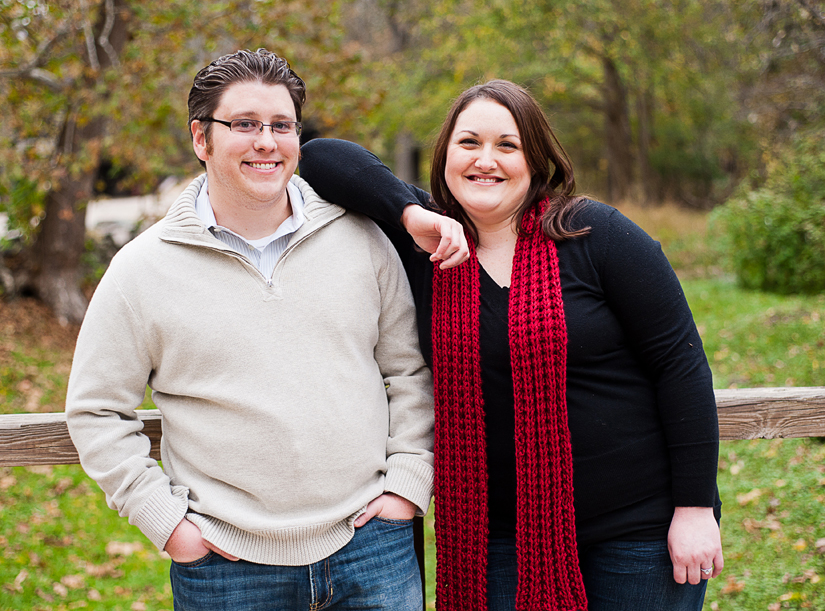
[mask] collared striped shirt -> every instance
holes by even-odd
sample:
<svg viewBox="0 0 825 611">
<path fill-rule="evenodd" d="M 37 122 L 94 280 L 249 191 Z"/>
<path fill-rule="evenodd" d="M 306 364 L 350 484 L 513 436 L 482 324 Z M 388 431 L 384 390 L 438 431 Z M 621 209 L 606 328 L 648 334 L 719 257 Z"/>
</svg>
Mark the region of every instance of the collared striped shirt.
<svg viewBox="0 0 825 611">
<path fill-rule="evenodd" d="M 195 207 L 198 216 L 214 236 L 235 251 L 247 257 L 266 279 L 270 280 L 275 266 L 279 258 L 286 248 L 290 238 L 304 223 L 303 207 L 304 203 L 300 190 L 290 182 L 287 186 L 287 190 L 293 214 L 282 223 L 274 233 L 266 237 L 254 240 L 249 240 L 230 230 L 218 224 L 208 196 L 208 178 L 204 182 L 197 198 Z"/>
</svg>

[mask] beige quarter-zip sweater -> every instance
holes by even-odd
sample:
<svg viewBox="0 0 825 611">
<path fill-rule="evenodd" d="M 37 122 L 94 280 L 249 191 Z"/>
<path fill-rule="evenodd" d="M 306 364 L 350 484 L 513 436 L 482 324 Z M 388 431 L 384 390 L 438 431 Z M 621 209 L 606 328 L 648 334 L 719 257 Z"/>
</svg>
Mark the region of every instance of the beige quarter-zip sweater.
<svg viewBox="0 0 825 611">
<path fill-rule="evenodd" d="M 205 539 L 232 555 L 261 564 L 305 565 L 325 558 L 345 545 L 354 533 L 353 521 L 370 501 L 385 492 L 397 493 L 426 512 L 432 491 L 432 439 L 433 425 L 431 376 L 419 352 L 410 287 L 394 249 L 374 223 L 322 200 L 301 178 L 292 177 L 304 196 L 306 222 L 293 236 L 268 279 L 244 257 L 213 237 L 196 215 L 195 201 L 205 175 L 192 182 L 161 221 L 125 246 L 114 258 L 93 297 L 79 335 L 69 385 L 66 410 L 69 429 L 85 470 L 104 490 L 107 501 L 161 549 L 184 515 L 200 528 Z M 150 445 L 135 414 L 148 382 L 163 417 L 162 467 L 149 456 Z"/>
</svg>

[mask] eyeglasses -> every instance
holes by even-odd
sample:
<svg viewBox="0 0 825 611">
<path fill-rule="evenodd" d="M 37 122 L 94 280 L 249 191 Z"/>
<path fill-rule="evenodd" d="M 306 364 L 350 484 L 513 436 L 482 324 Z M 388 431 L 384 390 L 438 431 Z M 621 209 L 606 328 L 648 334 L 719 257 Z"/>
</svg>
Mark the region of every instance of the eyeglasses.
<svg viewBox="0 0 825 611">
<path fill-rule="evenodd" d="M 266 124 L 258 120 L 244 119 L 236 119 L 232 121 L 225 121 L 212 118 L 204 118 L 199 121 L 218 123 L 227 126 L 232 132 L 249 135 L 254 135 L 263 132 L 263 127 L 269 127 L 274 135 L 293 135 L 300 136 L 302 131 L 302 123 L 297 121 L 277 121 L 271 124 Z"/>
</svg>

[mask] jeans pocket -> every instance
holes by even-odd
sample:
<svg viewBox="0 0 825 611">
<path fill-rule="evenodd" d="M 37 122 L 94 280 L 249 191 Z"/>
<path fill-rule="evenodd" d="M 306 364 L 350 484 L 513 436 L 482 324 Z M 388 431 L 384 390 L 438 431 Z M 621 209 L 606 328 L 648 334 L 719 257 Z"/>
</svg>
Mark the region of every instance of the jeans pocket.
<svg viewBox="0 0 825 611">
<path fill-rule="evenodd" d="M 177 562 L 173 560 L 171 561 L 181 568 L 196 568 L 205 565 L 216 553 L 210 550 L 207 554 L 202 557 L 190 562 Z"/>
<path fill-rule="evenodd" d="M 408 519 L 395 519 L 376 516 L 372 520 L 388 525 L 397 526 L 403 526 L 410 525 L 414 522 L 412 518 Z"/>
</svg>

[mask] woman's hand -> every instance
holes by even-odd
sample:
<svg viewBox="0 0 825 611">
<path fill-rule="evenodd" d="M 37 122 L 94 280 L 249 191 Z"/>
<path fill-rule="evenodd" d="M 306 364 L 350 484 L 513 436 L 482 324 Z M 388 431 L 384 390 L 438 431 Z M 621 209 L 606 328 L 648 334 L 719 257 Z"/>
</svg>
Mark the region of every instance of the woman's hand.
<svg viewBox="0 0 825 611">
<path fill-rule="evenodd" d="M 401 219 L 402 225 L 420 248 L 427 252 L 431 253 L 430 261 L 442 261 L 439 267 L 443 269 L 454 267 L 467 260 L 469 254 L 469 250 L 462 225 L 449 217 L 427 210 L 416 204 L 412 204 L 405 207 Z"/>
<path fill-rule="evenodd" d="M 413 518 L 416 514 L 417 508 L 413 503 L 399 496 L 392 493 L 384 493 L 369 503 L 366 508 L 364 513 L 358 517 L 354 523 L 355 527 L 360 527 L 364 525 L 371 519 L 377 516 L 389 519 L 402 520 L 408 520 Z"/>
<path fill-rule="evenodd" d="M 212 551 L 231 561 L 237 561 L 238 558 L 224 552 L 202 538 L 201 532 L 196 525 L 184 518 L 176 527 L 168 540 L 164 549 L 175 562 L 182 563 L 193 562 L 205 556 Z"/>
<path fill-rule="evenodd" d="M 676 507 L 668 535 L 668 548 L 673 565 L 674 579 L 677 583 L 699 584 L 700 580 L 718 576 L 722 571 L 724 564 L 719 527 L 714 517 L 713 508 L 699 507 Z"/>
</svg>

